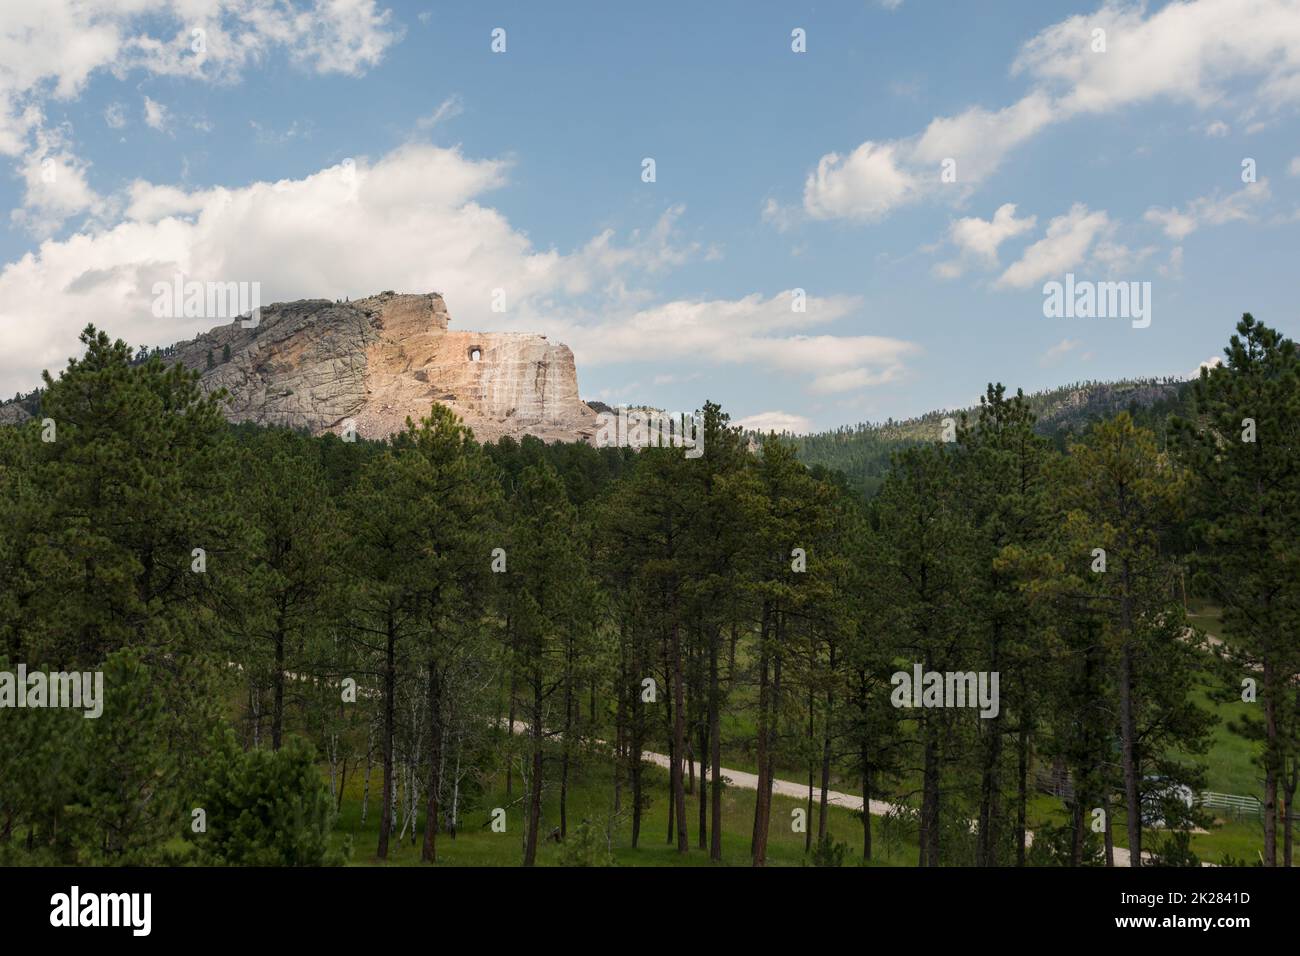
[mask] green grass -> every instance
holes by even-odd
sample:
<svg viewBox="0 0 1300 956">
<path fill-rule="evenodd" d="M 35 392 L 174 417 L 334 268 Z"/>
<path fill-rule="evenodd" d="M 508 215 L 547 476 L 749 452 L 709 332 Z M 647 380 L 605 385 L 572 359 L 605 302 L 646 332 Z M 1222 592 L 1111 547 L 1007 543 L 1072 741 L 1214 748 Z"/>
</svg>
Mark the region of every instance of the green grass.
<svg viewBox="0 0 1300 956">
<path fill-rule="evenodd" d="M 439 834 L 438 866 L 513 866 L 522 863 L 523 809 L 517 784 L 512 805 L 506 801 L 503 786 L 494 787 L 480 807 L 465 814 L 457 838 Z M 697 848 L 698 795 L 688 795 L 687 810 L 691 849 L 684 857 L 666 840 L 668 803 L 666 770 L 647 768 L 646 781 L 652 804 L 644 811 L 639 847 L 631 847 L 631 819 L 626 806 L 613 827 L 613 860 L 616 866 L 712 866 L 707 850 Z M 403 843 L 391 842 L 387 864 L 374 857 L 378 837 L 377 780 L 372 780 L 370 811 L 365 825 L 360 824 L 362 780 L 349 782 L 334 838 L 340 843 L 350 835 L 353 846 L 352 865 L 420 866 L 422 832 L 412 845 L 409 833 Z M 606 763 L 590 762 L 582 779 L 570 788 L 568 811 L 570 839 L 579 821 L 589 819 L 603 834 L 611 811 L 611 769 Z M 723 865 L 749 866 L 755 791 L 736 788 L 723 791 Z M 804 834 L 791 831 L 791 812 L 803 802 L 774 795 L 767 864 L 775 866 L 800 866 L 811 860 L 804 852 Z M 849 845 L 844 865 L 861 865 L 862 823 L 851 811 L 830 807 L 827 831 L 838 841 Z M 874 858 L 870 865 L 912 865 L 918 856 L 914 837 L 886 846 L 880 818 L 873 818 Z M 558 825 L 558 787 L 550 787 L 545 795 L 542 834 Z M 548 840 L 539 846 L 538 865 L 558 865 L 562 848 Z M 507 806 L 507 833 L 493 833 L 488 825 L 492 806 Z M 810 820 L 815 839 L 817 807 Z"/>
<path fill-rule="evenodd" d="M 457 839 L 439 835 L 439 865 L 508 866 L 522 862 L 523 809 L 517 783 L 513 802 L 505 799 L 503 778 L 493 779 L 479 807 L 466 813 Z M 1261 797 L 1260 771 L 1255 761 L 1258 745 L 1228 730 L 1227 722 L 1249 712 L 1253 704 L 1214 701 L 1209 695 L 1215 679 L 1209 672 L 1200 675 L 1189 692 L 1197 705 L 1218 715 L 1207 754 L 1189 757 L 1206 766 L 1206 790 Z M 616 865 L 649 866 L 709 866 L 708 851 L 697 849 L 698 796 L 688 796 L 688 824 L 692 848 L 683 858 L 666 840 L 668 804 L 666 770 L 647 767 L 647 789 L 652 801 L 644 813 L 639 847 L 631 847 L 631 820 L 626 805 L 613 826 L 612 855 Z M 360 822 L 362 780 L 357 774 L 349 781 L 334 839 L 352 838 L 354 865 L 419 865 L 420 845 L 392 840 L 388 864 L 381 864 L 374 856 L 378 832 L 377 794 L 380 783 L 376 772 L 366 824 Z M 1207 833 L 1192 835 L 1192 848 L 1204 861 L 1217 862 L 1225 852 L 1251 862 L 1262 845 L 1262 824 L 1258 819 L 1215 818 Z M 753 740 L 755 728 L 750 707 L 757 688 L 739 682 L 723 715 L 723 766 L 755 772 Z M 612 807 L 611 769 L 607 763 L 592 760 L 571 787 L 569 797 L 570 834 L 585 817 L 604 833 Z M 748 865 L 755 792 L 738 788 L 726 791 L 723 803 L 723 865 Z M 804 835 L 790 831 L 791 811 L 805 803 L 776 795 L 769 841 L 769 865 L 805 865 Z M 853 813 L 832 806 L 827 827 L 836 840 L 847 844 L 846 865 L 861 865 L 861 823 Z M 915 865 L 917 853 L 914 834 L 885 847 L 881 818 L 872 818 L 875 857 L 871 865 Z M 1031 793 L 1027 823 L 1032 831 L 1047 823 L 1064 824 L 1068 814 L 1062 800 L 1042 793 Z M 1220 632 L 1220 610 L 1206 602 L 1189 602 L 1189 617 L 1193 625 L 1217 637 Z M 791 753 L 778 761 L 777 774 L 781 779 L 804 782 L 808 769 Z M 551 781 L 545 798 L 542 831 L 547 834 L 558 822 L 558 788 Z M 487 825 L 491 806 L 507 806 L 507 833 L 493 833 Z M 1127 847 L 1122 808 L 1115 807 L 1110 820 L 1115 846 Z M 539 846 L 539 865 L 556 865 L 560 859 L 560 847 L 550 841 Z M 857 782 L 840 771 L 832 774 L 832 789 L 856 793 Z M 809 825 L 816 831 L 816 808 Z M 1152 839 L 1160 839 L 1161 831 L 1149 831 Z"/>
</svg>

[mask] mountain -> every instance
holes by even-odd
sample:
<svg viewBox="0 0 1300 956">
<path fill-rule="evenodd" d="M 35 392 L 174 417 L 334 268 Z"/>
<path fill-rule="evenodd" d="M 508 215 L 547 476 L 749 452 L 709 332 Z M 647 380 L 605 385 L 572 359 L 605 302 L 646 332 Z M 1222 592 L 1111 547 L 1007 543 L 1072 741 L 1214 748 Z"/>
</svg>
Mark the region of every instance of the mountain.
<svg viewBox="0 0 1300 956">
<path fill-rule="evenodd" d="M 1082 433 L 1092 422 L 1129 410 L 1140 423 L 1161 431 L 1170 414 L 1183 410 L 1190 382 L 1167 378 L 1077 383 L 1026 395 L 1031 411 L 1037 416 L 1037 430 L 1061 448 L 1073 437 Z M 843 472 L 851 486 L 867 494 L 874 494 L 889 467 L 891 455 L 904 447 L 940 439 L 945 418 L 959 419 L 964 412 L 972 423 L 978 419 L 978 405 L 961 409 L 932 411 L 914 419 L 852 425 L 821 433 L 787 437 L 796 444 L 801 460 L 811 466 L 818 465 Z"/>
<path fill-rule="evenodd" d="M 159 351 L 166 362 L 178 362 L 201 373 L 201 386 L 209 392 L 223 387 L 230 395 L 225 414 L 231 420 L 305 428 L 314 433 L 345 431 L 351 422 L 362 438 L 382 438 L 402 428 L 407 417 L 418 420 L 436 401 L 450 407 L 471 427 L 479 441 L 533 435 L 548 441 L 592 441 L 597 413 L 580 399 L 572 350 L 536 334 L 453 331 L 442 295 L 383 293 L 354 301 L 302 300 L 262 307 L 258 325 L 246 329 L 239 320 Z M 20 420 L 35 410 L 30 400 L 0 407 L 0 422 Z"/>
</svg>

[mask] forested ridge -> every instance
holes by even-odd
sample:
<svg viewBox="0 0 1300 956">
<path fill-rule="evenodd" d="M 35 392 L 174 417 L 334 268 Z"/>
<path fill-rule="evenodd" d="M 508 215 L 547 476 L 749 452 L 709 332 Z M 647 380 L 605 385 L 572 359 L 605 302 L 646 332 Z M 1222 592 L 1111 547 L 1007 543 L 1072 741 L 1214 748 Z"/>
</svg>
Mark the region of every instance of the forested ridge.
<svg viewBox="0 0 1300 956">
<path fill-rule="evenodd" d="M 829 441 L 769 436 L 753 446 L 716 403 L 702 408 L 704 454 L 506 440 L 483 445 L 442 405 L 384 441 L 229 424 L 193 373 L 87 327 L 83 355 L 45 382 L 33 420 L 0 430 L 0 671 L 103 672 L 103 715 L 46 707 L 0 709 L 0 864 L 314 864 L 457 861 L 458 845 L 479 847 L 476 863 L 631 864 L 671 846 L 674 862 L 957 865 L 1106 865 L 1123 846 L 1136 864 L 1195 865 L 1194 835 L 1217 823 L 1190 795 L 1204 790 L 1216 733 L 1238 740 L 1260 785 L 1262 810 L 1242 849 L 1207 861 L 1291 866 L 1300 748 L 1300 364 L 1294 344 L 1247 314 L 1231 337 L 1222 366 L 1155 401 L 1043 434 L 1030 399 L 992 383 L 975 411 L 955 414 L 951 434 L 858 434 L 850 468 L 827 468 Z M 895 674 L 997 674 L 997 708 L 900 705 Z M 887 817 L 831 811 L 831 788 L 891 804 Z M 742 805 L 723 768 L 755 772 L 758 785 Z M 778 778 L 807 783 L 807 800 L 792 806 L 774 793 Z M 1187 610 L 1202 601 L 1222 622 L 1209 636 Z M 1043 774 L 1063 784 L 1051 799 L 1039 792 Z"/>
<path fill-rule="evenodd" d="M 1035 430 L 1061 451 L 1099 418 L 1112 416 L 1120 411 L 1128 411 L 1137 423 L 1153 429 L 1163 442 L 1165 426 L 1173 415 L 1187 415 L 1191 382 L 1169 378 L 1113 381 L 1084 381 L 1023 395 L 1029 411 L 1035 418 Z M 865 422 L 807 435 L 783 435 L 794 443 L 802 460 L 811 465 L 820 464 L 843 473 L 850 486 L 868 496 L 876 494 L 889 468 L 894 452 L 934 440 L 942 433 L 945 419 L 976 415 L 978 407 L 950 410 L 935 410 L 914 418 L 877 423 Z"/>
</svg>

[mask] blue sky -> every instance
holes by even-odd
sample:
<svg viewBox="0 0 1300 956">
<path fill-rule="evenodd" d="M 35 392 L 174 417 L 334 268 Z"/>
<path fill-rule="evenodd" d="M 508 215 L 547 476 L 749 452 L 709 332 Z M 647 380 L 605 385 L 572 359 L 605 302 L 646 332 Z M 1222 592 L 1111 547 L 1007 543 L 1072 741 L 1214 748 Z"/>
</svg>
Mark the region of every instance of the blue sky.
<svg viewBox="0 0 1300 956">
<path fill-rule="evenodd" d="M 260 281 L 263 300 L 364 295 L 384 289 L 444 292 L 455 328 L 539 331 L 574 348 L 583 397 L 691 410 L 710 398 L 747 423 L 819 429 L 971 403 L 991 379 L 1030 390 L 1082 379 L 1186 374 L 1219 353 L 1241 311 L 1298 334 L 1292 278 L 1300 234 L 1300 6 L 1292 0 L 1188 0 L 1182 3 L 942 2 L 741 3 L 384 3 L 371 0 L 141 0 L 129 14 L 106 0 L 52 2 L 38 12 L 0 11 L 0 200 L 11 211 L 0 234 L 0 393 L 25 390 L 66 360 L 87 320 L 137 344 L 170 344 L 219 322 L 152 317 L 151 282 L 179 273 L 205 281 Z M 1151 282 L 1151 326 L 1138 329 L 1125 318 L 1044 318 L 1043 285 L 1070 272 L 1081 280 Z M 491 51 L 493 29 L 505 29 L 506 52 Z M 793 29 L 806 31 L 806 53 L 791 50 Z M 793 311 L 793 289 L 806 291 L 807 312 Z M 655 182 L 642 181 L 643 158 L 655 159 Z M 943 160 L 955 160 L 956 182 L 942 182 Z M 506 312 L 491 309 L 495 289 L 505 290 Z M 1242 182 L 1244 159 L 1254 159 L 1255 182 Z"/>
</svg>

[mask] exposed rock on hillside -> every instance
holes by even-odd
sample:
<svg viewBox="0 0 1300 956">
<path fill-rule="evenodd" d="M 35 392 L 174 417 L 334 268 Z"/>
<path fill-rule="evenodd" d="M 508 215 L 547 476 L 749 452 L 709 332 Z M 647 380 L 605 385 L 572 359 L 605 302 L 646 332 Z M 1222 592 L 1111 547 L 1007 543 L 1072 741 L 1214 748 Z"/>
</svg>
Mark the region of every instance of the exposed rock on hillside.
<svg viewBox="0 0 1300 956">
<path fill-rule="evenodd" d="M 530 434 L 548 441 L 593 439 L 597 414 L 580 399 L 571 349 L 535 334 L 450 331 L 447 308 L 440 295 L 384 293 L 344 304 L 327 300 L 302 300 L 263 307 L 258 327 L 245 329 L 238 320 L 173 347 L 166 359 L 200 371 L 204 389 L 225 388 L 231 397 L 226 416 L 233 420 L 305 427 L 315 432 L 342 431 L 352 418 L 361 437 L 383 437 L 402 428 L 408 416 L 417 421 L 436 402 L 447 405 L 463 418 L 480 441 Z"/>
</svg>

